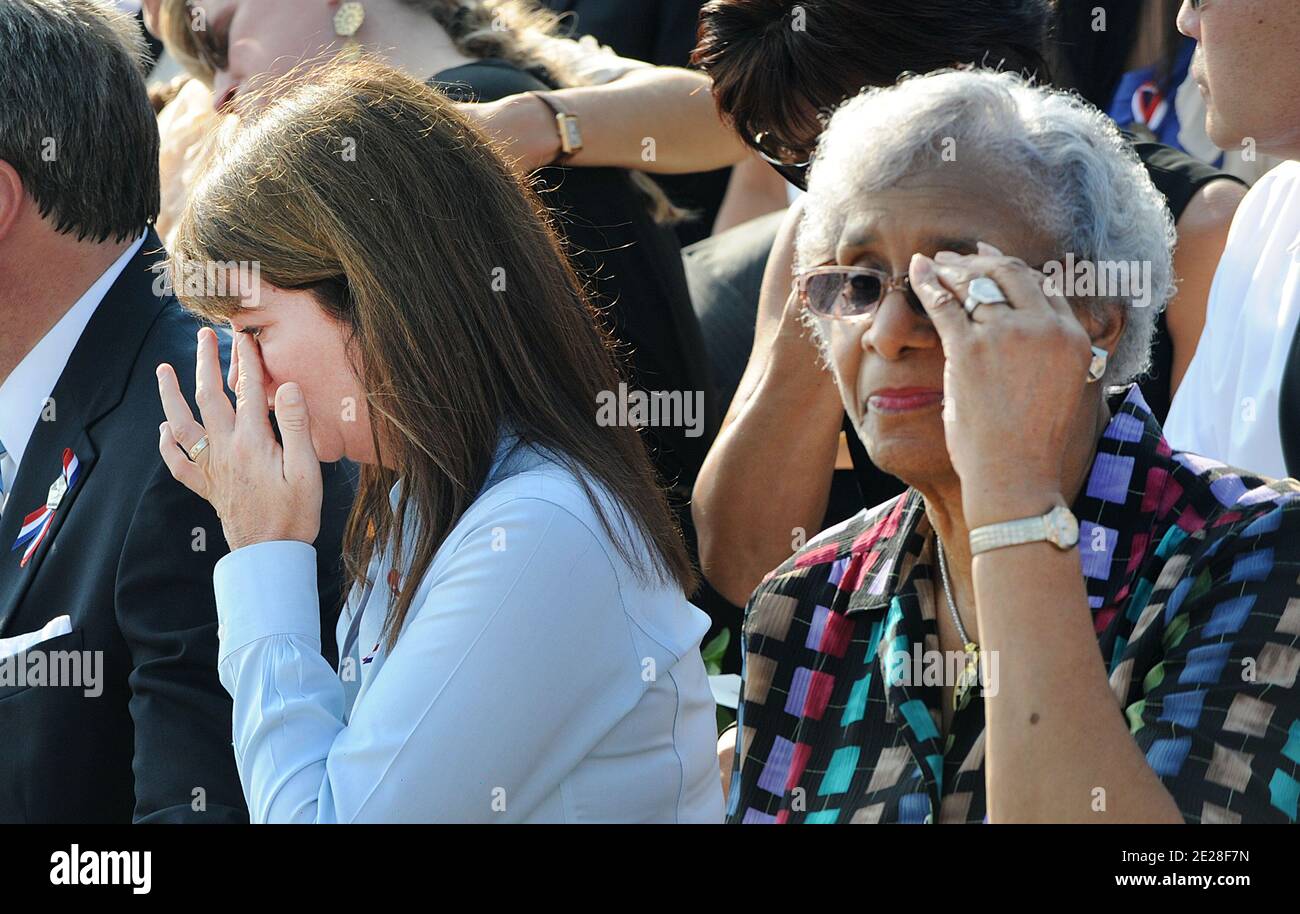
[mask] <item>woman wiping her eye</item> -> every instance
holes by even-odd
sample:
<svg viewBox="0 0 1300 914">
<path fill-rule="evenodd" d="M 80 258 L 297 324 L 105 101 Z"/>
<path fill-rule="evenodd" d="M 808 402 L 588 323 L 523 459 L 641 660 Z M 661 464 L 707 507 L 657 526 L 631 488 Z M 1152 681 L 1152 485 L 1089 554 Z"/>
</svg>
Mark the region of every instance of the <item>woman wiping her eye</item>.
<svg viewBox="0 0 1300 914">
<path fill-rule="evenodd" d="M 258 263 L 261 286 L 247 298 L 190 298 L 186 306 L 238 331 L 229 379 L 238 396 L 233 410 L 222 386 L 214 330 L 200 334 L 196 399 L 203 415 L 191 417 L 169 365 L 158 369 L 166 415 L 159 446 L 175 477 L 215 505 L 232 551 L 214 573 L 221 628 L 220 676 L 234 700 L 234 748 L 251 816 L 254 822 L 507 821 L 717 822 L 722 814 L 712 698 L 698 647 L 709 619 L 685 600 L 694 577 L 662 490 L 633 427 L 597 425 L 598 394 L 620 383 L 613 358 L 538 199 L 438 92 L 387 67 L 361 63 L 335 66 L 284 95 L 239 134 L 198 186 L 177 233 L 174 262 Z M 320 656 L 313 550 L 321 503 L 319 463 L 345 457 L 363 466 L 343 551 L 355 584 L 339 620 L 339 673 Z M 273 408 L 284 442 L 276 444 L 266 409 Z M 339 156 L 349 138 L 357 144 L 355 159 Z"/>
<path fill-rule="evenodd" d="M 1300 486 L 1170 448 L 1134 380 L 1147 367 L 1157 313 L 1172 295 L 1172 222 L 1161 196 L 1112 122 L 1073 95 L 1035 87 L 1017 75 L 965 70 L 932 73 L 858 95 L 835 112 L 819 144 L 798 239 L 796 294 L 857 436 L 876 465 L 908 484 L 905 493 L 821 533 L 769 575 L 750 599 L 743 635 L 745 669 L 728 815 L 739 823 L 1296 822 L 1300 795 L 1300 584 Z M 1077 286 L 1061 269 L 1142 264 L 1146 281 Z M 954 162 L 942 153 L 949 138 L 961 152 Z"/>
</svg>

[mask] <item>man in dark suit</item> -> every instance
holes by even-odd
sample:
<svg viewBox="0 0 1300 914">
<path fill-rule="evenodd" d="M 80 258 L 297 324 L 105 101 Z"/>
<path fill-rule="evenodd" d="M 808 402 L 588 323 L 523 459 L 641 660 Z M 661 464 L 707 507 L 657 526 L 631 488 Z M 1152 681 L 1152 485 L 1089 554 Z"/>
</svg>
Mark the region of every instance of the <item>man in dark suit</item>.
<svg viewBox="0 0 1300 914">
<path fill-rule="evenodd" d="M 162 416 L 154 370 L 161 361 L 175 364 L 191 402 L 198 322 L 182 311 L 163 280 L 161 242 L 148 226 L 159 205 L 158 135 L 138 62 L 142 38 L 133 20 L 94 0 L 8 0 L 0 5 L 0 84 L 6 88 L 0 123 L 0 822 L 238 822 L 248 820 L 231 747 L 231 703 L 216 677 L 217 630 L 212 567 L 227 550 L 216 513 L 172 478 L 157 453 L 157 435 Z M 323 635 L 329 655 L 341 579 L 339 548 L 342 515 L 351 501 L 346 467 L 325 467 L 327 509 L 318 543 Z"/>
</svg>

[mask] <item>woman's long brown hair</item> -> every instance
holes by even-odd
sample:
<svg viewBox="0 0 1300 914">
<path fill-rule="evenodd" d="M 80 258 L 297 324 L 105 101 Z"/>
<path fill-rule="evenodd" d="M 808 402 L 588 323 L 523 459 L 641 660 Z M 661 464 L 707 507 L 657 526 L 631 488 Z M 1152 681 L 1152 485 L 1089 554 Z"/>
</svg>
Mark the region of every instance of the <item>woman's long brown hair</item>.
<svg viewBox="0 0 1300 914">
<path fill-rule="evenodd" d="M 311 289 L 324 310 L 350 333 L 349 352 L 367 400 L 379 466 L 365 465 L 343 543 L 346 566 L 354 582 L 362 581 L 375 550 L 391 540 L 397 565 L 408 569 L 384 625 L 389 645 L 395 641 L 435 552 L 477 496 L 487 476 L 503 424 L 527 443 L 547 448 L 577 474 L 621 556 L 646 579 L 668 575 L 688 594 L 696 577 L 638 432 L 627 426 L 600 427 L 596 420 L 598 393 L 617 390 L 620 378 L 612 350 L 535 192 L 509 169 L 484 138 L 437 91 L 375 62 L 332 66 L 291 87 L 240 133 L 200 180 L 178 226 L 172 262 L 258 262 L 262 280 L 279 289 Z M 185 306 L 211 321 L 227 321 L 241 310 L 238 297 L 188 297 Z M 618 509 L 604 509 L 585 477 L 606 488 Z M 417 520 L 415 542 L 402 542 L 408 515 Z M 400 498 L 394 512 L 388 492 L 400 477 Z"/>
</svg>

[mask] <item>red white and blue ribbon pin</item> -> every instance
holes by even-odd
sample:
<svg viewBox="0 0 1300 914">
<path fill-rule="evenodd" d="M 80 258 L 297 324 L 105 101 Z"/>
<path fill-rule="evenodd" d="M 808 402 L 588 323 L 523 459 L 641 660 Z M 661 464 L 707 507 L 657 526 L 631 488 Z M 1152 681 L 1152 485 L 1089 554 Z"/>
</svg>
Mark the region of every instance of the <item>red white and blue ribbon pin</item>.
<svg viewBox="0 0 1300 914">
<path fill-rule="evenodd" d="M 64 449 L 62 460 L 63 468 L 61 474 L 50 487 L 45 505 L 29 514 L 24 520 L 11 552 L 27 545 L 20 562 L 20 567 L 25 567 L 32 555 L 36 552 L 52 524 L 55 513 L 63 497 L 76 483 L 79 470 L 79 462 L 72 449 Z"/>
</svg>

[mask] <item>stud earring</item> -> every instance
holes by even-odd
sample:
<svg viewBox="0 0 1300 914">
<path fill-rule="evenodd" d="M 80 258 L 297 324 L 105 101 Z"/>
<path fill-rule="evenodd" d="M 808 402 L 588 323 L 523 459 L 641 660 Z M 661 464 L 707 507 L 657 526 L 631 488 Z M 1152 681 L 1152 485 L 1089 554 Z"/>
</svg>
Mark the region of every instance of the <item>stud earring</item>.
<svg viewBox="0 0 1300 914">
<path fill-rule="evenodd" d="M 1099 380 L 1105 373 L 1107 366 L 1109 355 L 1107 350 L 1094 346 L 1091 347 L 1092 353 L 1092 358 L 1088 372 L 1088 383 L 1093 383 Z"/>
</svg>

